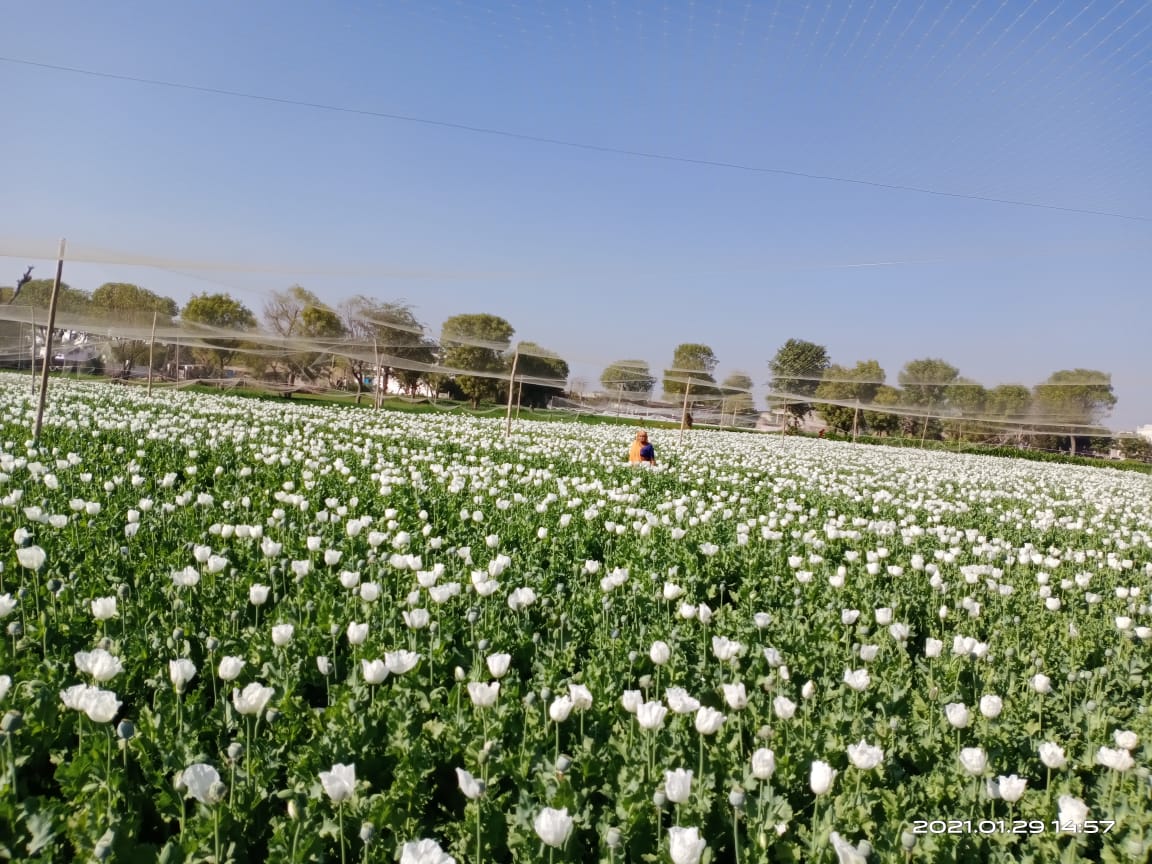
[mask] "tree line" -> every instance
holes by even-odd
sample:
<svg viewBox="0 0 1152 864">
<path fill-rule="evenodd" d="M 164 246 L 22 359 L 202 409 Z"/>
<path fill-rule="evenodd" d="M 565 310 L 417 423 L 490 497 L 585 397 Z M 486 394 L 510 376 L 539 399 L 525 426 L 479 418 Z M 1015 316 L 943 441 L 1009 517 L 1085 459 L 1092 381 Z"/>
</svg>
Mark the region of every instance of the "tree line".
<svg viewBox="0 0 1152 864">
<path fill-rule="evenodd" d="M 827 347 L 807 340 L 788 339 L 768 362 L 770 396 L 767 404 L 781 412 L 794 429 L 815 413 L 826 429 L 843 435 L 910 436 L 926 440 L 947 440 L 1022 445 L 1074 453 L 1107 448 L 1111 433 L 1100 424 L 1117 402 L 1108 372 L 1076 368 L 1056 371 L 1037 385 L 1006 384 L 988 388 L 961 374 L 958 368 L 940 357 L 909 360 L 898 372 L 896 385 L 888 383 L 886 372 L 875 359 L 861 360 L 850 366 L 832 362 Z M 687 394 L 720 402 L 721 410 L 754 411 L 751 377 L 735 372 L 718 384 L 712 375 L 718 360 L 709 345 L 686 343 L 675 348 L 671 368 L 664 373 L 663 398 L 675 400 Z M 651 399 L 658 380 L 644 360 L 620 360 L 607 366 L 600 378 L 606 392 Z M 1152 458 L 1152 444 L 1137 438 L 1123 438 L 1120 447 L 1132 458 Z"/>
<path fill-rule="evenodd" d="M 161 333 L 177 325 L 196 342 L 183 350 L 183 363 L 193 360 L 222 377 L 229 367 L 240 366 L 256 377 L 293 383 L 336 383 L 361 395 L 395 381 L 403 392 L 414 394 L 422 387 L 478 403 L 506 398 L 511 366 L 516 365 L 517 397 L 526 407 L 545 407 L 552 396 L 565 392 L 569 365 L 556 354 L 531 341 L 514 342 L 515 328 L 501 317 L 485 313 L 455 315 L 444 322 L 439 341 L 432 338 L 409 302 L 356 295 L 333 307 L 299 284 L 271 294 L 259 316 L 241 301 L 224 292 L 195 294 L 182 309 L 175 300 L 132 283 L 107 283 L 90 292 L 62 283 L 57 302 L 58 313 L 93 328 L 92 338 L 102 338 L 100 324 L 108 323 L 107 356 L 119 369 L 146 365 L 151 347 L 153 367 L 160 370 L 178 361 L 179 343 L 159 338 L 153 347 L 141 334 L 155 321 Z M 53 285 L 52 280 L 29 280 L 16 287 L 0 287 L 0 304 L 47 310 Z M 9 322 L 3 340 L 11 342 L 20 338 L 14 322 Z M 445 374 L 437 368 L 466 370 L 475 374 Z"/>
<path fill-rule="evenodd" d="M 113 362 L 125 368 L 146 364 L 150 345 L 140 332 L 155 319 L 162 330 L 177 324 L 198 339 L 185 355 L 222 376 L 226 368 L 239 364 L 255 377 L 314 385 L 324 380 L 362 395 L 395 382 L 403 393 L 415 394 L 422 388 L 479 404 L 505 401 L 514 365 L 518 400 L 527 407 L 543 407 L 567 389 L 568 362 L 532 341 L 514 341 L 515 328 L 502 317 L 486 313 L 453 315 L 444 322 L 438 339 L 433 338 L 409 302 L 356 295 L 333 307 L 299 284 L 272 294 L 258 316 L 243 303 L 225 292 L 196 294 L 181 309 L 176 301 L 134 284 L 113 282 L 89 292 L 62 284 L 57 307 L 61 313 L 136 329 L 131 337 L 111 335 L 107 350 Z M 847 365 L 832 362 L 826 345 L 789 338 L 768 361 L 769 404 L 797 428 L 814 413 L 831 433 L 1012 444 L 1079 452 L 1100 447 L 1108 432 L 1100 425 L 1117 401 L 1107 372 L 1065 368 L 1034 385 L 1006 384 L 989 388 L 961 375 L 959 368 L 940 358 L 919 358 L 905 363 L 892 385 L 878 360 L 866 359 Z M 599 377 L 605 399 L 650 400 L 660 382 L 664 400 L 713 406 L 726 418 L 757 414 L 753 377 L 739 370 L 716 381 L 717 354 L 705 343 L 680 343 L 658 378 L 645 359 L 614 360 Z M 47 309 L 52 280 L 23 280 L 17 289 L 0 287 L 0 305 L 17 304 Z M 175 344 L 159 340 L 152 361 L 160 369 L 172 364 Z M 1122 439 L 1122 446 L 1141 458 L 1148 445 L 1139 439 Z"/>
</svg>

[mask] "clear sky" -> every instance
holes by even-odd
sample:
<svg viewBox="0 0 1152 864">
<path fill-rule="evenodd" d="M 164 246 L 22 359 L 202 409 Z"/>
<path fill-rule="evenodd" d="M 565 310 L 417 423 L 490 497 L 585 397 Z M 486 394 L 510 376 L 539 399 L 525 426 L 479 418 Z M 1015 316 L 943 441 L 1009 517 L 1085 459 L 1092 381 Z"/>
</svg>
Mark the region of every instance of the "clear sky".
<svg viewBox="0 0 1152 864">
<path fill-rule="evenodd" d="M 939 355 L 984 384 L 1038 382 L 1059 368 L 1111 371 L 1119 402 L 1109 424 L 1122 430 L 1152 421 L 1152 299 L 1152 4 L 1130 0 L 713 0 L 656 2 L 537 0 L 365 2 L 262 0 L 9 2 L 0 4 L 0 254 L 0 284 L 11 284 L 36 255 L 50 257 L 62 235 L 81 259 L 112 251 L 121 264 L 68 264 L 66 281 L 91 290 L 105 280 L 133 281 L 183 302 L 195 291 L 230 290 L 258 312 L 269 292 L 299 282 L 332 303 L 354 293 L 409 300 L 433 331 L 454 313 L 485 311 L 505 316 L 523 337 L 560 352 L 591 383 L 611 360 L 635 356 L 663 369 L 682 340 L 708 343 L 720 358 L 719 376 L 739 368 L 763 383 L 768 359 L 789 336 L 824 343 L 837 363 L 877 358 L 892 381 L 908 359 Z M 288 100 L 261 101 L 16 63 L 11 59 Z M 606 148 L 585 149 L 400 119 L 397 115 Z M 287 101 L 350 108 L 394 118 L 305 107 Z M 951 197 L 882 187 L 915 187 L 967 196 Z M 1064 210 L 994 203 L 991 198 L 1050 205 Z"/>
</svg>

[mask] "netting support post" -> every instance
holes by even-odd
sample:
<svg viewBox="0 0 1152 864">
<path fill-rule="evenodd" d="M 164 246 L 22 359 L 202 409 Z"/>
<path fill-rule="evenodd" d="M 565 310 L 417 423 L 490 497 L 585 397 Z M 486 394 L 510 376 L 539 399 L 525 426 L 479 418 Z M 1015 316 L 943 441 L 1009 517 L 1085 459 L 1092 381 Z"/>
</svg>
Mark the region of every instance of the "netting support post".
<svg viewBox="0 0 1152 864">
<path fill-rule="evenodd" d="M 518 348 L 514 354 L 513 362 L 510 373 L 509 384 L 506 423 L 506 437 L 510 436 L 511 432 L 512 416 L 512 409 L 515 386 L 515 376 L 518 363 Z"/>
<path fill-rule="evenodd" d="M 855 444 L 857 439 L 858 421 L 860 407 L 859 401 L 857 399 L 854 413 L 852 435 L 852 440 Z"/>
<path fill-rule="evenodd" d="M 686 385 L 682 409 L 682 414 L 680 428 L 679 444 L 682 445 L 684 432 L 687 424 L 688 403 L 692 380 L 693 379 L 689 378 Z"/>
<path fill-rule="evenodd" d="M 35 307 L 30 305 L 31 347 L 31 363 L 30 367 L 31 373 L 31 397 L 35 399 L 36 393 L 36 368 L 35 364 L 36 354 L 36 338 Z"/>
<path fill-rule="evenodd" d="M 48 380 L 52 354 L 52 338 L 56 315 L 58 297 L 61 284 L 66 244 L 65 240 L 61 238 L 56 272 L 49 307 L 49 315 L 45 343 L 45 358 L 41 368 L 41 378 L 33 434 L 33 441 L 38 442 L 42 427 L 43 415 L 47 396 Z"/>
<path fill-rule="evenodd" d="M 376 335 L 374 333 L 373 341 L 375 360 L 375 375 L 373 383 L 374 399 L 373 404 L 375 410 L 380 410 L 382 403 L 382 395 L 380 391 L 381 377 L 381 369 L 379 349 Z"/>
<path fill-rule="evenodd" d="M 147 389 L 147 393 L 150 397 L 152 393 L 153 376 L 155 336 L 157 321 L 158 311 L 154 310 L 149 347 L 149 361 Z"/>
</svg>

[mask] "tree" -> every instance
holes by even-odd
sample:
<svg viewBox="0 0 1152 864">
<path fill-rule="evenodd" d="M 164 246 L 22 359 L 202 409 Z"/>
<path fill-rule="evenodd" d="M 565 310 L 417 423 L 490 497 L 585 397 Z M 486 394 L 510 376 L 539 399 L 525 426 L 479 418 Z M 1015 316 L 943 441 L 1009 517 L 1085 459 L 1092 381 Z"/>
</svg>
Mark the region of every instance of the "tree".
<svg viewBox="0 0 1152 864">
<path fill-rule="evenodd" d="M 131 283 L 105 283 L 95 290 L 91 297 L 91 308 L 94 315 L 118 326 L 131 328 L 136 332 L 131 335 L 112 335 L 111 354 L 120 365 L 135 366 L 148 362 L 150 339 L 143 338 L 144 331 L 150 330 L 155 314 L 157 327 L 170 327 L 179 311 L 176 301 Z M 160 344 L 152 359 L 157 366 L 163 365 L 167 346 Z"/>
<path fill-rule="evenodd" d="M 885 373 L 877 360 L 857 361 L 854 367 L 846 368 L 834 363 L 826 369 L 822 380 L 815 389 L 815 395 L 818 399 L 831 401 L 819 404 L 818 411 L 829 427 L 848 433 L 861 424 L 857 405 L 866 405 L 872 402 L 885 377 Z"/>
<path fill-rule="evenodd" d="M 463 374 L 455 374 L 456 384 L 475 409 L 481 400 L 496 401 L 502 392 L 506 393 L 506 375 L 508 366 L 503 352 L 507 350 L 515 331 L 506 319 L 486 313 L 456 315 L 446 320 L 442 328 L 443 364 L 449 368 L 462 370 Z M 487 373 L 469 376 L 468 372 Z"/>
<path fill-rule="evenodd" d="M 897 377 L 905 395 L 905 404 L 922 409 L 942 408 L 946 404 L 949 387 L 959 376 L 959 370 L 942 359 L 934 358 L 912 360 L 905 364 Z"/>
<path fill-rule="evenodd" d="M 395 375 L 407 393 L 414 394 L 427 375 L 427 368 L 436 361 L 436 346 L 426 338 L 424 327 L 416 318 L 411 305 L 402 300 L 384 301 L 359 295 L 341 305 L 345 329 L 354 341 L 355 356 L 350 356 L 348 362 L 350 372 L 357 388 L 358 403 L 368 375 L 376 376 L 377 356 L 380 362 L 380 388 L 386 391 L 390 376 Z"/>
<path fill-rule="evenodd" d="M 755 412 L 755 403 L 752 391 L 754 383 L 751 377 L 741 372 L 733 372 L 726 377 L 721 384 L 719 389 L 723 396 L 721 407 L 722 416 L 721 421 L 723 425 L 723 415 L 731 414 L 735 425 L 735 417 L 739 414 L 747 415 Z"/>
<path fill-rule="evenodd" d="M 600 377 L 600 383 L 609 395 L 621 396 L 625 393 L 638 395 L 645 399 L 649 398 L 656 382 L 655 377 L 650 374 L 648 362 L 640 360 L 619 360 L 606 367 Z"/>
<path fill-rule="evenodd" d="M 13 306 L 12 312 L 21 319 L 35 322 L 36 326 L 30 331 L 33 351 L 38 353 L 38 349 L 43 343 L 54 279 L 26 279 L 22 277 L 18 283 L 18 290 L 8 287 L 0 288 L 0 304 Z M 58 318 L 54 330 L 54 339 L 62 341 L 84 331 L 70 328 L 75 325 L 67 322 L 67 316 L 84 316 L 90 312 L 91 298 L 88 292 L 73 288 L 66 283 L 61 282 L 57 303 Z M 16 343 L 23 341 L 19 320 L 5 325 L 0 334 L 5 342 Z M 16 364 L 21 366 L 25 348 L 19 348 Z M 31 277 L 31 268 L 24 275 Z"/>
<path fill-rule="evenodd" d="M 716 395 L 717 391 L 712 373 L 718 361 L 710 346 L 697 343 L 682 343 L 675 348 L 671 367 L 664 372 L 663 390 L 666 399 L 672 400 L 682 396 L 688 391 L 690 396 Z M 689 391 L 689 380 L 691 384 Z"/>
<path fill-rule="evenodd" d="M 984 413 L 989 421 L 988 425 L 991 432 L 1000 442 L 1020 441 L 1023 428 L 1031 411 L 1032 391 L 1024 385 L 1007 384 L 994 387 L 988 391 L 984 409 Z"/>
<path fill-rule="evenodd" d="M 319 378 L 325 358 L 332 357 L 331 343 L 346 335 L 345 325 L 340 315 L 322 303 L 316 295 L 299 285 L 293 285 L 286 291 L 273 292 L 272 298 L 264 305 L 264 317 L 269 330 L 284 339 L 285 351 L 283 359 L 293 377 L 300 376 L 311 382 Z"/>
<path fill-rule="evenodd" d="M 828 353 L 825 347 L 805 340 L 789 339 L 778 350 L 768 365 L 772 376 L 770 383 L 772 390 L 779 393 L 795 394 L 801 396 L 813 396 L 830 364 Z M 798 426 L 812 410 L 812 405 L 805 401 L 784 399 L 785 410 L 791 415 L 793 424 Z"/>
<path fill-rule="evenodd" d="M 54 279 L 33 279 L 26 282 L 13 301 L 13 288 L 0 288 L 0 303 L 17 307 L 29 306 L 45 310 L 49 308 Z M 88 292 L 74 288 L 62 281 L 58 295 L 57 308 L 58 313 L 84 314 L 90 312 L 91 296 Z"/>
<path fill-rule="evenodd" d="M 222 377 L 225 368 L 236 356 L 244 340 L 240 334 L 254 329 L 257 323 L 254 315 L 246 306 L 226 293 L 204 294 L 193 295 L 182 311 L 181 320 L 185 323 L 191 325 L 190 329 L 202 331 L 201 346 L 194 348 L 194 356 L 207 365 L 216 365 Z M 237 335 L 229 336 L 214 331 L 232 331 Z"/>
<path fill-rule="evenodd" d="M 943 428 L 938 419 L 947 406 L 949 388 L 959 375 L 958 369 L 940 358 L 925 358 L 911 361 L 905 364 L 898 376 L 902 391 L 902 401 L 911 411 L 901 419 L 901 427 L 905 434 L 938 439 Z"/>
<path fill-rule="evenodd" d="M 1059 427 L 1064 426 L 1070 453 L 1076 454 L 1078 443 L 1085 444 L 1091 438 L 1099 436 L 1103 430 L 1084 428 L 1098 425 L 1116 403 L 1109 374 L 1097 370 L 1075 369 L 1055 372 L 1043 383 L 1034 387 L 1034 407 L 1040 419 L 1053 433 L 1060 434 Z"/>
<path fill-rule="evenodd" d="M 1118 439 L 1119 448 L 1125 459 L 1148 462 L 1152 462 L 1152 441 L 1138 435 L 1129 435 Z"/>
<path fill-rule="evenodd" d="M 956 438 L 967 437 L 972 439 L 980 430 L 979 420 L 985 409 L 988 394 L 986 389 L 978 383 L 965 378 L 957 378 L 949 390 L 948 399 L 951 408 L 960 415 L 959 419 L 949 421 L 947 427 L 951 435 Z"/>
<path fill-rule="evenodd" d="M 519 354 L 516 373 L 516 385 L 519 390 L 518 396 L 520 403 L 528 407 L 546 408 L 551 397 L 563 394 L 569 374 L 569 366 L 562 358 L 532 342 L 525 341 L 518 344 L 516 349 Z M 555 384 L 547 384 L 542 380 L 529 379 L 542 379 L 555 381 Z"/>
<path fill-rule="evenodd" d="M 892 435 L 900 431 L 901 425 L 901 414 L 892 411 L 875 410 L 861 412 L 861 420 L 870 432 L 880 435 Z M 876 392 L 870 404 L 877 408 L 896 408 L 901 404 L 902 396 L 900 389 L 885 385 L 877 386 Z"/>
<path fill-rule="evenodd" d="M 997 419 L 1013 420 L 1023 423 L 1029 412 L 1033 395 L 1029 389 L 1023 385 L 1007 384 L 997 386 L 988 391 L 984 409 L 986 414 Z"/>
</svg>

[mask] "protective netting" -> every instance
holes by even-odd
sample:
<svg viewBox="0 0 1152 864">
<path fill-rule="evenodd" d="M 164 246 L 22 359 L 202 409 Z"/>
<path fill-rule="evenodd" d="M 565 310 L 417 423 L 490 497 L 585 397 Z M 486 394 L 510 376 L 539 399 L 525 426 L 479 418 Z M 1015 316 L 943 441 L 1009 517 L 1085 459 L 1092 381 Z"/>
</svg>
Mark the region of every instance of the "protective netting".
<svg viewBox="0 0 1152 864">
<path fill-rule="evenodd" d="M 1045 413 L 1032 407 L 1022 414 L 964 411 L 955 406 L 910 401 L 911 388 L 903 390 L 899 405 L 843 399 L 754 385 L 747 387 L 719 383 L 701 369 L 649 366 L 642 361 L 618 361 L 604 354 L 599 365 L 619 375 L 618 382 L 606 371 L 602 391 L 591 397 L 572 398 L 568 378 L 529 369 L 516 357 L 563 360 L 558 354 L 530 343 L 487 340 L 456 331 L 434 335 L 420 325 L 396 319 L 351 314 L 348 306 L 330 306 L 319 300 L 311 305 L 340 319 L 345 330 L 341 335 L 321 336 L 277 333 L 264 328 L 234 328 L 174 320 L 142 310 L 56 310 L 53 367 L 81 371 L 89 357 L 107 357 L 114 347 L 133 342 L 144 364 L 145 348 L 162 347 L 166 361 L 155 366 L 155 386 L 187 386 L 194 383 L 265 389 L 269 393 L 335 395 L 376 389 L 384 371 L 418 373 L 428 383 L 420 400 L 435 402 L 438 381 L 465 376 L 501 383 L 512 381 L 514 395 L 526 385 L 547 388 L 549 405 L 557 410 L 679 422 L 689 413 L 696 424 L 752 428 L 765 425 L 764 415 L 754 407 L 763 399 L 769 407 L 767 426 L 784 424 L 788 405 L 833 406 L 854 412 L 853 427 L 861 413 L 886 416 L 904 423 L 937 421 L 986 427 L 992 435 L 1008 433 L 1110 435 L 1107 430 L 1072 413 Z M 0 363 L 13 369 L 42 363 L 47 310 L 18 302 L 0 306 Z M 788 382 L 882 385 L 886 381 L 851 375 L 788 375 Z M 473 366 L 444 362 L 454 347 L 478 348 L 485 363 Z M 974 384 L 967 379 L 916 382 L 915 387 L 942 391 Z M 231 358 L 226 368 L 214 369 L 202 360 L 208 353 L 223 351 Z M 1100 378 L 1065 379 L 1060 386 L 1099 385 Z M 652 389 L 632 389 L 637 375 L 651 378 Z M 285 376 L 279 364 L 294 359 L 298 374 Z M 414 346 L 420 349 L 421 358 L 412 357 Z M 104 372 L 116 375 L 120 370 L 106 367 Z M 355 382 L 347 370 L 358 369 Z M 373 339 L 356 336 L 371 331 Z"/>
</svg>

